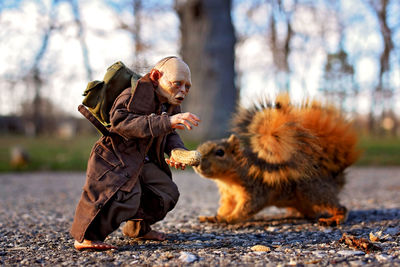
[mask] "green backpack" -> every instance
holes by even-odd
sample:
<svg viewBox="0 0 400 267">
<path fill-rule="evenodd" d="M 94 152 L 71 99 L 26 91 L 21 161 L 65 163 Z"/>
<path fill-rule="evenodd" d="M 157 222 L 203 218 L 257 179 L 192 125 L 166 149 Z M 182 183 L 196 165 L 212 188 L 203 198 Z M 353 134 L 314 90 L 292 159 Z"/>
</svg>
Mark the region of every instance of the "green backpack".
<svg viewBox="0 0 400 267">
<path fill-rule="evenodd" d="M 102 81 L 97 80 L 89 82 L 83 94 L 85 97 L 82 103 L 86 106 L 89 110 L 102 124 L 106 126 L 110 125 L 109 113 L 115 100 L 123 90 L 129 87 L 135 88 L 137 82 L 141 77 L 140 75 L 127 68 L 120 60 L 109 67 Z"/>
</svg>

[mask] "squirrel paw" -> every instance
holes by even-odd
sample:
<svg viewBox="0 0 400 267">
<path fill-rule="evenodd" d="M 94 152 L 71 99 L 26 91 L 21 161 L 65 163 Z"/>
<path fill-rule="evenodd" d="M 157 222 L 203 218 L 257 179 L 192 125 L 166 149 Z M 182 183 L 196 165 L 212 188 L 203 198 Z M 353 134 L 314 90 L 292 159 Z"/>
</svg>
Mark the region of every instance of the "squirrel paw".
<svg viewBox="0 0 400 267">
<path fill-rule="evenodd" d="M 319 225 L 324 226 L 337 226 L 344 222 L 344 220 L 343 216 L 332 216 L 334 217 L 324 218 L 319 218 L 318 221 Z"/>
<path fill-rule="evenodd" d="M 220 222 L 217 217 L 218 216 L 200 216 L 198 217 L 199 221 L 199 222 L 204 223 L 208 222 L 211 223 L 218 223 Z"/>
<path fill-rule="evenodd" d="M 214 216 L 199 216 L 198 218 L 201 223 L 218 223 L 233 224 L 237 223 L 242 221 L 242 220 L 230 218 L 223 217 L 216 215 Z"/>
</svg>

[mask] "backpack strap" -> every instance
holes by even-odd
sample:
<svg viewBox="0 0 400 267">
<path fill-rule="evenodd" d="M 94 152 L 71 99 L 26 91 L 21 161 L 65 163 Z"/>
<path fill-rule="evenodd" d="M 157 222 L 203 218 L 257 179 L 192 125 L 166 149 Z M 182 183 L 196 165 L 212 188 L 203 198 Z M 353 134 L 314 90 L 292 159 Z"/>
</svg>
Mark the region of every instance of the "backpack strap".
<svg viewBox="0 0 400 267">
<path fill-rule="evenodd" d="M 82 104 L 78 106 L 78 111 L 95 126 L 104 136 L 106 136 L 110 135 L 110 131 L 92 114 L 92 113 Z"/>
</svg>

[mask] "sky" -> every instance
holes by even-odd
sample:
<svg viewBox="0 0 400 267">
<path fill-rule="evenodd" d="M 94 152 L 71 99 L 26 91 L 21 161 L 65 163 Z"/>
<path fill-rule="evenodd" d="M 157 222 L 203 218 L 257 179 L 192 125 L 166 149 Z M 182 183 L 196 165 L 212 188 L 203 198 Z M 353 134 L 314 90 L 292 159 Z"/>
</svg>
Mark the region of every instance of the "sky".
<svg viewBox="0 0 400 267">
<path fill-rule="evenodd" d="M 43 34 L 50 16 L 54 16 L 58 25 L 63 25 L 62 29 L 51 37 L 48 51 L 40 64 L 45 76 L 51 77 L 44 86 L 42 94 L 51 96 L 58 108 L 79 117 L 76 108 L 82 100 L 82 94 L 88 81 L 85 69 L 80 45 L 76 38 L 78 31 L 70 5 L 64 1 L 60 1 L 56 7 L 52 9 L 50 0 L 39 1 L 35 0 L 5 1 L 0 3 L 0 86 L 5 88 L 4 78 L 16 80 L 32 67 L 32 60 L 40 47 Z M 238 85 L 241 89 L 240 100 L 243 105 L 249 105 L 261 96 L 274 95 L 286 81 L 287 76 L 271 71 L 272 56 L 266 46 L 266 31 L 268 7 L 263 6 L 255 10 L 250 20 L 246 11 L 250 2 L 237 0 L 232 15 L 237 34 L 250 36 L 236 46 L 236 69 L 241 78 Z M 304 8 L 293 18 L 295 29 L 300 35 L 293 40 L 295 49 L 289 58 L 291 69 L 290 92 L 295 99 L 301 99 L 306 96 L 320 97 L 319 86 L 327 50 L 336 51 L 339 40 L 335 19 L 330 9 L 321 7 L 315 18 L 309 9 Z M 132 37 L 124 31 L 116 29 L 121 20 L 127 24 L 133 24 L 130 8 L 121 9 L 115 0 L 78 0 L 82 22 L 85 26 L 85 38 L 89 51 L 89 61 L 93 69 L 93 79 L 102 79 L 107 67 L 113 63 L 120 60 L 130 66 L 135 56 L 132 47 Z M 356 107 L 359 112 L 364 113 L 369 110 L 370 95 L 368 89 L 373 87 L 377 80 L 377 56 L 382 49 L 382 43 L 377 30 L 377 21 L 361 0 L 343 0 L 341 16 L 344 22 L 352 25 L 346 29 L 343 45 L 350 56 L 350 60 L 356 67 L 355 79 L 363 89 Z M 179 54 L 179 20 L 174 12 L 162 10 L 160 8 L 143 17 L 142 39 L 153 48 L 144 53 L 148 68 L 164 56 Z M 0 100 L 0 114 L 8 114 L 17 112 L 22 102 L 33 97 L 33 88 L 28 88 L 22 83 L 17 83 L 12 90 L 0 89 L 2 93 Z M 321 43 L 316 22 L 323 23 L 328 30 L 327 42 Z M 399 62 L 389 80 L 396 89 L 400 87 Z M 301 36 L 307 36 L 314 42 L 304 42 Z M 397 96 L 396 101 L 396 111 L 400 111 L 400 104 Z M 145 1 L 146 5 L 152 5 L 158 1 Z M 278 24 L 278 29 L 284 33 L 285 28 Z M 399 11 L 398 4 L 391 12 Z M 23 101 L 8 101 L 17 98 Z M 164 1 L 166 7 L 171 1 Z M 138 71 L 144 73 L 147 68 Z M 398 34 L 395 40 L 400 41 Z"/>
</svg>

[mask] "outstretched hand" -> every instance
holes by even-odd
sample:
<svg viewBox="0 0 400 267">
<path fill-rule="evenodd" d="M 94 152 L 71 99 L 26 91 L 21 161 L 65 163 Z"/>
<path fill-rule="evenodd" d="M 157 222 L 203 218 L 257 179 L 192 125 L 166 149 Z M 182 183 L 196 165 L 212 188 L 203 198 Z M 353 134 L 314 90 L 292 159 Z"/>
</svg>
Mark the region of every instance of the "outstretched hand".
<svg viewBox="0 0 400 267">
<path fill-rule="evenodd" d="M 165 159 L 166 163 L 172 167 L 176 168 L 174 169 L 179 169 L 184 170 L 186 166 L 186 164 L 175 161 L 173 157 L 172 156 L 168 159 Z"/>
<path fill-rule="evenodd" d="M 185 127 L 189 130 L 193 129 L 192 125 L 194 126 L 198 126 L 198 124 L 200 121 L 200 119 L 195 115 L 189 112 L 185 112 L 187 113 L 179 113 L 174 115 L 170 117 L 170 120 L 172 128 L 177 129 L 184 129 Z"/>
</svg>

